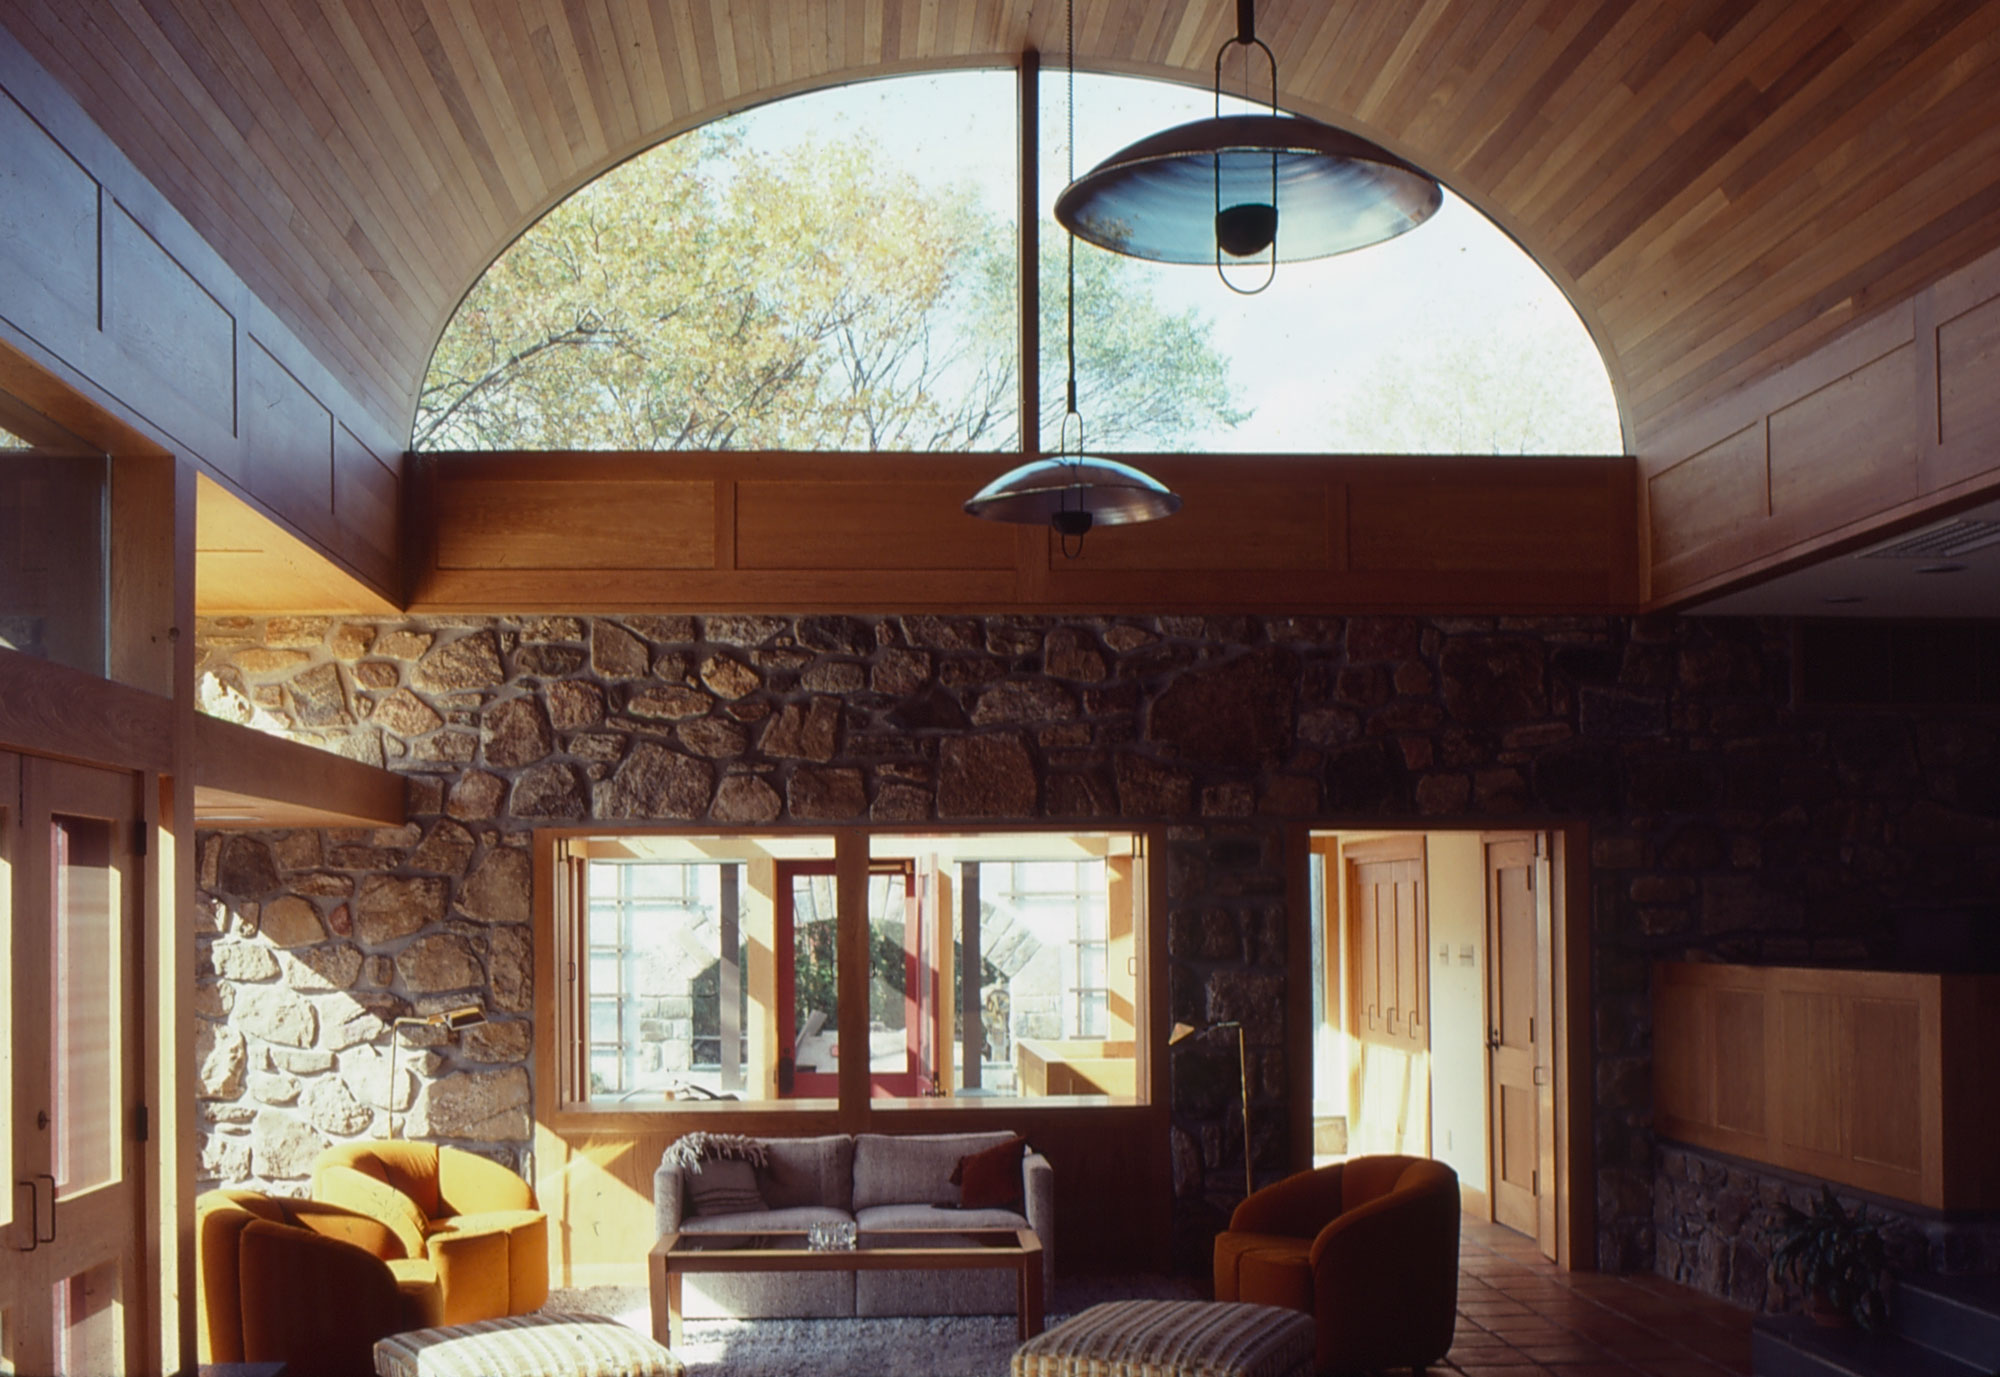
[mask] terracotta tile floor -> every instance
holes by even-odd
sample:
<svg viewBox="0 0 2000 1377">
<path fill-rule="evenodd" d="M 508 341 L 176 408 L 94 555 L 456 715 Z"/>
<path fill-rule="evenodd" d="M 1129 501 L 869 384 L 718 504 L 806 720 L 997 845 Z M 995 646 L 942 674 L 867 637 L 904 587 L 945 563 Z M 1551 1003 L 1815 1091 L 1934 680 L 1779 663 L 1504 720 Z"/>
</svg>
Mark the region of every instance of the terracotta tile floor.
<svg viewBox="0 0 2000 1377">
<path fill-rule="evenodd" d="M 1651 1275 L 1621 1276 L 1561 1272 L 1541 1256 L 1531 1241 L 1499 1226 L 1466 1222 L 1462 1236 L 1457 1336 L 1444 1370 L 1482 1377 L 1741 1377 L 1750 1373 L 1751 1314 Z"/>
</svg>

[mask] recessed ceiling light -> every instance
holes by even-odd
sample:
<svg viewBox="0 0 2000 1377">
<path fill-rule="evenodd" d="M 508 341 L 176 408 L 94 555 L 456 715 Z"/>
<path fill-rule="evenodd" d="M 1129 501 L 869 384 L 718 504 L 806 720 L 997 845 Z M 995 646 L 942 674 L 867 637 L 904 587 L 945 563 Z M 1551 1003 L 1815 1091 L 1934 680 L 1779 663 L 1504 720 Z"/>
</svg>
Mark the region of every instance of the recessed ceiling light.
<svg viewBox="0 0 2000 1377">
<path fill-rule="evenodd" d="M 1833 605 L 1847 605 L 1863 603 L 1865 599 L 1864 595 L 1850 594 L 1824 596 L 1821 600 L 1824 604 Z"/>
<path fill-rule="evenodd" d="M 1921 566 L 1914 572 L 1921 574 L 1953 574 L 1965 571 L 1966 565 L 1959 563 L 1941 563 Z"/>
</svg>

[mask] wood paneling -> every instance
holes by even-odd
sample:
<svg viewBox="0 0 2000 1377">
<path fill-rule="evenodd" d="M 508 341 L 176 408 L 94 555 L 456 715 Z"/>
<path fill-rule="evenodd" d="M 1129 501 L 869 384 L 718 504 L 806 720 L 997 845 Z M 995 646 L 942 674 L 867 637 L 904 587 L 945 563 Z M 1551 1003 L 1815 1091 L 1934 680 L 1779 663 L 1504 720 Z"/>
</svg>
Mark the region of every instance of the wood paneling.
<svg viewBox="0 0 2000 1377">
<path fill-rule="evenodd" d="M 126 364 L 120 371 L 127 399 L 182 445 L 213 455 L 232 479 L 244 477 L 236 445 L 235 320 L 231 313 L 119 205 L 108 205 L 103 225 L 103 330 Z"/>
<path fill-rule="evenodd" d="M 643 478 L 604 482 L 583 477 L 480 481 L 469 476 L 440 484 L 430 522 L 439 570 L 519 569 L 589 571 L 706 568 L 714 566 L 715 482 Z"/>
<path fill-rule="evenodd" d="M 396 468 L 387 464 L 342 423 L 333 426 L 333 510 L 347 550 L 358 571 L 375 587 L 400 595 L 400 482 Z"/>
<path fill-rule="evenodd" d="M 1650 558 L 1655 565 L 1676 561 L 1719 533 L 1770 515 L 1768 425 L 1762 418 L 1732 435 L 1654 474 L 1647 482 L 1651 545 Z"/>
<path fill-rule="evenodd" d="M 1106 527 L 1090 532 L 1073 564 L 1078 573 L 1096 570 L 1168 571 L 1335 570 L 1345 565 L 1345 486 L 1309 469 L 1291 481 L 1218 483 L 1212 473 L 1204 479 L 1174 484 L 1185 505 L 1168 524 Z M 1060 574 L 1067 564 L 1060 550 L 1050 547 L 1049 569 Z"/>
<path fill-rule="evenodd" d="M 1650 0 L 1576 5 L 1562 0 L 1454 0 L 1393 6 L 1357 0 L 1266 0 L 1259 30 L 1276 51 L 1286 105 L 1378 137 L 1487 209 L 1568 287 L 1608 353 L 1640 443 L 2000 243 L 2000 8 L 1974 0 L 1861 0 L 1814 6 L 1783 0 Z M 252 0 L 224 7 L 195 0 L 9 0 L 3 19 L 207 239 L 393 432 L 406 427 L 429 350 L 452 307 L 495 252 L 568 189 L 660 137 L 777 95 L 888 72 L 1011 62 L 1026 48 L 1064 49 L 1061 7 L 987 1 L 938 7 L 874 0 L 605 8 L 509 0 L 404 11 L 370 0 Z M 1080 0 L 1075 29 L 1079 64 L 1209 86 L 1213 54 L 1234 25 L 1229 4 L 1146 6 L 1127 0 Z"/>
<path fill-rule="evenodd" d="M 2000 295 L 1937 325 L 1937 358 L 1939 395 L 1939 438 L 1941 445 L 1991 451 L 2000 448 L 2000 389 L 1994 382 L 2000 375 Z"/>
<path fill-rule="evenodd" d="M 1773 412 L 1769 421 L 1770 500 L 1773 513 L 1794 514 L 1828 501 L 1872 510 L 1916 497 L 1916 429 L 1911 399 L 1915 394 L 1916 350 L 1905 343 L 1818 390 Z"/>
<path fill-rule="evenodd" d="M 324 542 L 333 536 L 333 422 L 330 412 L 282 366 L 254 336 L 248 342 L 249 357 L 245 371 L 242 428 L 247 482 L 251 492 L 275 510 L 287 513 L 308 534 Z"/>
<path fill-rule="evenodd" d="M 265 509 L 339 568 L 336 577 L 371 584 L 378 601 L 400 592 L 394 517 L 404 424 L 385 429 L 245 284 L 49 74 L 0 29 L 0 383 L 80 436 L 120 455 L 171 451 L 196 462 L 208 476 Z M 347 467 L 352 512 L 340 508 L 332 451 L 334 421 L 387 475 Z M 320 279 L 313 288 L 337 307 L 340 289 Z M 253 586 L 243 597 L 268 596 Z"/>
<path fill-rule="evenodd" d="M 737 568 L 774 570 L 1011 569 L 1015 561 L 1015 535 L 1007 527 L 965 519 L 961 504 L 971 493 L 957 483 L 919 480 L 875 482 L 843 480 L 742 481 L 735 483 L 735 555 Z"/>
<path fill-rule="evenodd" d="M 2000 977 L 1663 963 L 1655 967 L 1653 1012 L 1655 1120 L 1660 1135 L 1940 1209 L 1990 1209 L 2000 1204 L 2000 1161 L 1991 1154 L 2000 1077 L 1992 1056 L 2000 1026 Z"/>
<path fill-rule="evenodd" d="M 1650 538 L 1648 604 L 1674 606 L 1873 541 L 2000 493 L 2000 252 L 1994 252 L 1854 327 L 1796 363 L 1726 397 L 1664 432 L 1638 454 Z"/>
<path fill-rule="evenodd" d="M 1139 456 L 1143 465 L 1190 498 L 1186 511 L 1166 521 L 1090 532 L 1079 559 L 1065 560 L 1047 530 L 983 523 L 964 514 L 961 503 L 1009 461 L 1000 455 L 860 455 L 726 454 L 441 455 L 413 457 L 417 501 L 410 518 L 425 541 L 412 570 L 411 607 L 424 611 L 642 608 L 815 610 L 944 609 L 1250 609 L 1625 610 L 1637 600 L 1632 464 L 1627 459 L 1491 459 Z"/>
<path fill-rule="evenodd" d="M 323 558 L 303 541 L 213 480 L 202 475 L 197 481 L 194 609 L 202 615 L 295 613 L 299 612 L 393 614 L 397 606 L 374 588 Z"/>
<path fill-rule="evenodd" d="M 0 196 L 0 270 L 13 284 L 1 313 L 29 334 L 42 334 L 56 323 L 86 315 L 95 320 L 98 304 L 97 254 L 99 190 L 95 181 L 11 99 L 0 94 L 0 184 L 8 193 Z"/>
</svg>

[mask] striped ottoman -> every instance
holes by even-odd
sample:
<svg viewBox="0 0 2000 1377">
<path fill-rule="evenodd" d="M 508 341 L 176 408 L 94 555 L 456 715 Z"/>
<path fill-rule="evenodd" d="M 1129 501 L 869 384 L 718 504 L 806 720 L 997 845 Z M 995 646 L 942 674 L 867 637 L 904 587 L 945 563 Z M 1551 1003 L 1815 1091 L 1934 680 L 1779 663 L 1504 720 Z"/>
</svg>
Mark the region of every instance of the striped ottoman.
<svg viewBox="0 0 2000 1377">
<path fill-rule="evenodd" d="M 598 1316 L 531 1314 L 400 1333 L 381 1340 L 374 1346 L 374 1366 L 380 1377 L 685 1377 L 686 1367 L 667 1348 L 611 1319 Z"/>
<path fill-rule="evenodd" d="M 1254 1304 L 1167 1300 L 1107 1302 L 1086 1310 L 1018 1346 L 1012 1358 L 1012 1377 L 1314 1377 L 1315 1331 L 1311 1318 L 1295 1310 Z"/>
</svg>

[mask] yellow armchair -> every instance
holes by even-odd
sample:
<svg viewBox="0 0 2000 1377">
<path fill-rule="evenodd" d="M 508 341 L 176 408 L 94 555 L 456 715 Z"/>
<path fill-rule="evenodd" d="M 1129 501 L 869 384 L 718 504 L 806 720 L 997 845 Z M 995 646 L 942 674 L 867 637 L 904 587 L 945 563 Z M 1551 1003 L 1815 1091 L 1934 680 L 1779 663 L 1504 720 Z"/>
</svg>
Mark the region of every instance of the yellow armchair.
<svg viewBox="0 0 2000 1377">
<path fill-rule="evenodd" d="M 434 1267 L 443 1298 L 443 1324 L 452 1324 L 529 1313 L 541 1307 L 548 1294 L 547 1223 L 530 1186 L 513 1172 L 474 1153 L 433 1144 L 398 1141 L 370 1141 L 336 1145 L 320 1155 L 314 1170 L 313 1196 L 379 1220 L 396 1238 L 407 1257 L 425 1259 Z"/>
<path fill-rule="evenodd" d="M 442 1295 L 434 1268 L 427 1261 L 405 1257 L 400 1243 L 380 1221 L 326 1202 L 275 1198 L 249 1191 L 219 1190 L 205 1193 L 197 1199 L 197 1331 L 199 1360 L 204 1364 L 282 1362 L 293 1377 L 365 1377 L 373 1371 L 372 1345 L 386 1335 L 443 1323 Z"/>
<path fill-rule="evenodd" d="M 1449 1166 L 1428 1159 L 1378 1155 L 1299 1174 L 1250 1195 L 1233 1213 L 1228 1230 L 1216 1237 L 1214 1263 L 1215 1299 L 1284 1306 L 1312 1314 L 1317 1332 L 1316 1365 L 1321 1374 L 1363 1373 L 1386 1367 L 1424 1368 L 1444 1359 L 1451 1346 L 1455 1325 L 1460 1202 L 1456 1175 Z"/>
</svg>

